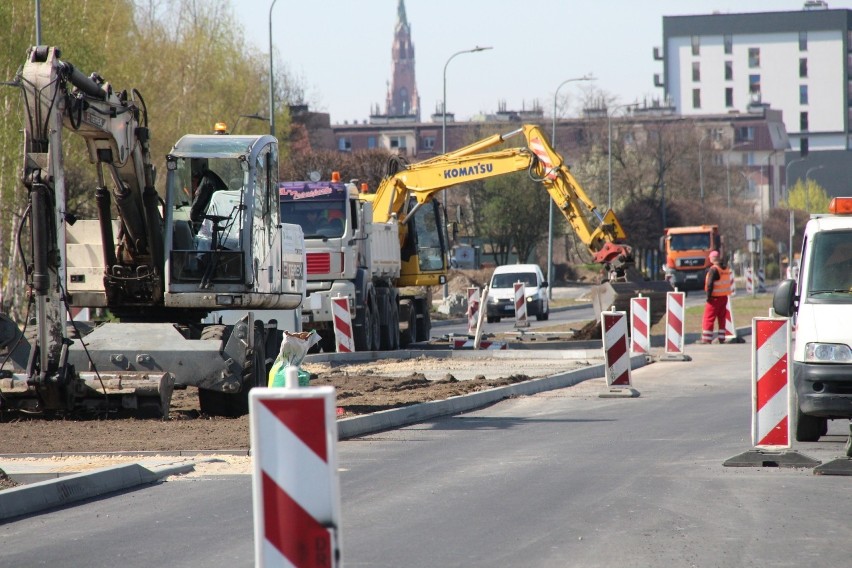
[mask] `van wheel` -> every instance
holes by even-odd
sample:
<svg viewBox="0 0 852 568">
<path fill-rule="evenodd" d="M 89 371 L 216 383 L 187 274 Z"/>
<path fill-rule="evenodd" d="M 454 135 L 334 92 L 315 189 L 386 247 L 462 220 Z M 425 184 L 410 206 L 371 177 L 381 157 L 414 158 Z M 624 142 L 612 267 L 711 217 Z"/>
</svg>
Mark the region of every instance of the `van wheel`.
<svg viewBox="0 0 852 568">
<path fill-rule="evenodd" d="M 827 431 L 827 419 L 812 416 L 803 414 L 797 404 L 796 407 L 796 414 L 795 437 L 798 442 L 814 442 L 818 441 L 822 434 Z"/>
</svg>

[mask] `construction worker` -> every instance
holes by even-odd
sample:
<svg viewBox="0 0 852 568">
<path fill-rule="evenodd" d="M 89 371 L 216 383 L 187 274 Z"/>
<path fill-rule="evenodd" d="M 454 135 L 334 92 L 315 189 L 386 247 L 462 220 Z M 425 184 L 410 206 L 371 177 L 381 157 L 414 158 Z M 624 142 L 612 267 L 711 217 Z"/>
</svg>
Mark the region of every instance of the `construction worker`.
<svg viewBox="0 0 852 568">
<path fill-rule="evenodd" d="M 717 336 L 719 344 L 724 342 L 725 332 L 725 322 L 728 298 L 733 290 L 733 274 L 721 257 L 718 251 L 711 251 L 709 255 L 711 266 L 707 271 L 705 281 L 706 302 L 703 317 L 701 344 L 711 344 L 714 339 L 714 323 L 718 325 Z"/>
</svg>

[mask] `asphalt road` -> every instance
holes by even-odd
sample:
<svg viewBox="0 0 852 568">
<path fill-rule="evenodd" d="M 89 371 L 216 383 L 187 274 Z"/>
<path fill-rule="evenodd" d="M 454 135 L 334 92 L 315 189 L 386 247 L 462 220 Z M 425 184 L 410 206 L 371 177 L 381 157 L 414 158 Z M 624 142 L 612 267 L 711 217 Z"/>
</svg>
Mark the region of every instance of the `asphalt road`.
<svg viewBox="0 0 852 568">
<path fill-rule="evenodd" d="M 338 443 L 343 517 L 343 557 L 345 566 L 415 567 L 614 566 L 837 566 L 849 564 L 845 544 L 852 536 L 849 477 L 817 476 L 808 468 L 724 468 L 724 460 L 750 449 L 750 343 L 735 345 L 687 346 L 692 362 L 659 362 L 633 371 L 633 383 L 642 396 L 631 399 L 599 398 L 605 383 L 597 378 L 569 388 L 507 400 L 485 409 Z M 38 566 L 253 566 L 250 476 L 171 477 L 167 482 L 12 522 L 0 528 L 3 566 Z M 842 456 L 847 423 L 836 421 L 821 442 L 794 445 L 802 454 L 824 461 Z"/>
</svg>

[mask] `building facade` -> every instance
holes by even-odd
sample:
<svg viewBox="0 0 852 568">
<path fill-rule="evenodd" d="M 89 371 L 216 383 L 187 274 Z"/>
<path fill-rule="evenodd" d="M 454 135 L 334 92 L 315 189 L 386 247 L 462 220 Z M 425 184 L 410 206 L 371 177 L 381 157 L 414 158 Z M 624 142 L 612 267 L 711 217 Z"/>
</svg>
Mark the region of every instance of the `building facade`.
<svg viewBox="0 0 852 568">
<path fill-rule="evenodd" d="M 791 147 L 785 153 L 785 164 L 789 164 L 790 184 L 807 177 L 815 179 L 833 195 L 849 193 L 844 181 L 852 174 L 852 120 L 852 73 L 852 10 L 831 10 L 823 1 L 807 1 L 802 11 L 663 17 L 663 47 L 655 49 L 655 58 L 663 62 L 663 74 L 655 78 L 655 84 L 664 89 L 665 97 L 680 115 L 734 115 L 745 112 L 754 104 L 766 105 L 782 112 Z"/>
</svg>

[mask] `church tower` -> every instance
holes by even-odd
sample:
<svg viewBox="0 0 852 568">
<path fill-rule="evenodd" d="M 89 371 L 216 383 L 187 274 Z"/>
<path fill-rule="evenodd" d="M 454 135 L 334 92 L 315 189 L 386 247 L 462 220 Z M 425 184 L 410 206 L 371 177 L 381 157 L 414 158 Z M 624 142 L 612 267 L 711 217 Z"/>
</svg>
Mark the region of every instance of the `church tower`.
<svg viewBox="0 0 852 568">
<path fill-rule="evenodd" d="M 414 48 L 411 38 L 411 27 L 407 21 L 404 0 L 399 0 L 397 10 L 397 18 L 392 49 L 392 77 L 387 94 L 386 105 L 386 116 L 391 117 L 399 117 L 412 118 L 418 122 L 420 121 L 420 102 L 415 79 L 415 61 Z"/>
</svg>

